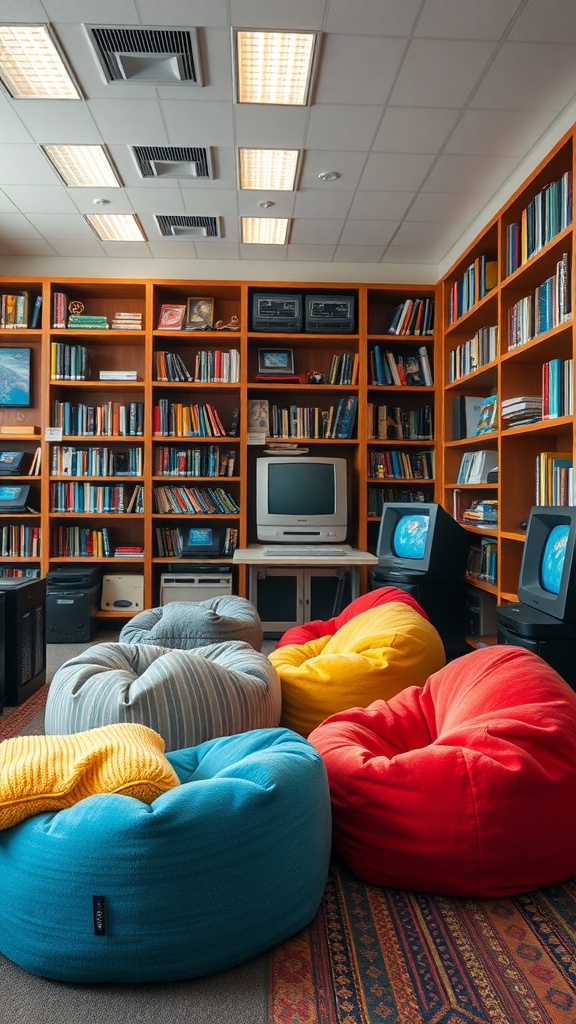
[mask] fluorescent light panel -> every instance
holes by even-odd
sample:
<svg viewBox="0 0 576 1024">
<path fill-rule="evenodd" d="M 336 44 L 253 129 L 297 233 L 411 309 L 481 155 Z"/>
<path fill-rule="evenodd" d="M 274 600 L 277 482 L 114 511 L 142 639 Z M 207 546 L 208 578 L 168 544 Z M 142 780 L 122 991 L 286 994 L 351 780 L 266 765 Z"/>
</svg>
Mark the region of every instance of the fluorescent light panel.
<svg viewBox="0 0 576 1024">
<path fill-rule="evenodd" d="M 46 26 L 42 25 L 0 25 L 0 78 L 11 96 L 18 99 L 37 98 L 64 99 L 80 99 L 81 97 L 68 71 Z"/>
<path fill-rule="evenodd" d="M 286 243 L 289 222 L 289 218 L 244 217 L 240 219 L 242 224 L 242 242 L 253 244 L 275 244 L 282 245 Z"/>
<path fill-rule="evenodd" d="M 50 144 L 42 147 L 51 162 L 66 185 L 70 187 L 120 187 L 120 182 L 114 170 L 104 147 L 100 145 L 54 145 Z"/>
<path fill-rule="evenodd" d="M 299 150 L 272 150 L 239 148 L 239 158 L 240 188 L 245 189 L 273 190 L 282 191 L 293 191 L 295 187 L 296 174 L 299 154 Z"/>
<path fill-rule="evenodd" d="M 131 214 L 84 214 L 85 218 L 98 236 L 101 241 L 147 241 L 145 236 L 136 217 Z"/>
<path fill-rule="evenodd" d="M 275 104 L 305 106 L 308 100 L 316 36 L 315 32 L 294 33 L 238 30 L 236 34 L 237 78 L 237 100 L 241 103 Z"/>
</svg>

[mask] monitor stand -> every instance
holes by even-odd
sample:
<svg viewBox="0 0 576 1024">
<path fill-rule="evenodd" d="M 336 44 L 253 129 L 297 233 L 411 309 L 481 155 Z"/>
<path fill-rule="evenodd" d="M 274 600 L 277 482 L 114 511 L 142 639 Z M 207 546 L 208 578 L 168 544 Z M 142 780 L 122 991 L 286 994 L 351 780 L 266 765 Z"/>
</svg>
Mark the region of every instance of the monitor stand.
<svg viewBox="0 0 576 1024">
<path fill-rule="evenodd" d="M 522 603 L 517 602 L 501 606 L 497 610 L 497 635 L 498 643 L 517 646 L 530 650 L 537 654 L 550 665 L 576 690 L 576 625 L 558 620 L 547 614 Z"/>
</svg>

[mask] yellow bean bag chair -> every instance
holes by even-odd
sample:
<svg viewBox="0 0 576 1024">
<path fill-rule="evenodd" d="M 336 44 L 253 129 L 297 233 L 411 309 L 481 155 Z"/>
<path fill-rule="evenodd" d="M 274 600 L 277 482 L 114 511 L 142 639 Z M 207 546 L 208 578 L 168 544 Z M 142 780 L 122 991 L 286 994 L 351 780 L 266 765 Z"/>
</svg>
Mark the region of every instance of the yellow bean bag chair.
<svg viewBox="0 0 576 1024">
<path fill-rule="evenodd" d="M 332 634 L 319 637 L 302 644 L 288 644 L 275 649 L 269 657 L 280 679 L 282 688 L 282 725 L 306 737 L 326 718 L 335 713 L 357 706 L 365 707 L 377 699 L 387 700 L 410 685 L 423 686 L 428 676 L 445 665 L 445 653 L 439 634 L 429 621 L 414 608 L 402 601 L 392 601 L 367 609 L 350 619 Z"/>
</svg>

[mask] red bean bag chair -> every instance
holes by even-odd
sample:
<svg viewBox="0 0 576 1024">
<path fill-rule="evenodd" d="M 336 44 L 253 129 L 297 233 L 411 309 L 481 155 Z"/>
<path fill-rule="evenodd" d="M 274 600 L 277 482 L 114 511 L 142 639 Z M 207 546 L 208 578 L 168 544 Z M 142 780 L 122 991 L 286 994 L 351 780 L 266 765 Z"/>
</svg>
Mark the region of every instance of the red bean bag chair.
<svg viewBox="0 0 576 1024">
<path fill-rule="evenodd" d="M 381 587 L 359 597 L 346 606 L 341 613 L 327 620 L 314 620 L 303 625 L 290 628 L 278 641 L 275 649 L 290 644 L 303 644 L 327 635 L 332 635 L 355 616 L 369 609 L 391 602 L 403 603 L 417 611 L 428 621 L 428 616 L 424 610 L 409 593 L 398 588 L 392 587 Z"/>
<path fill-rule="evenodd" d="M 494 897 L 510 895 L 558 882 L 576 873 L 576 692 L 539 656 L 518 647 L 496 646 L 475 651 L 451 662 L 430 677 L 423 687 L 410 687 L 385 701 L 335 714 L 317 727 L 308 738 L 324 758 L 332 794 L 334 849 L 363 881 L 391 887 L 473 897 Z"/>
</svg>

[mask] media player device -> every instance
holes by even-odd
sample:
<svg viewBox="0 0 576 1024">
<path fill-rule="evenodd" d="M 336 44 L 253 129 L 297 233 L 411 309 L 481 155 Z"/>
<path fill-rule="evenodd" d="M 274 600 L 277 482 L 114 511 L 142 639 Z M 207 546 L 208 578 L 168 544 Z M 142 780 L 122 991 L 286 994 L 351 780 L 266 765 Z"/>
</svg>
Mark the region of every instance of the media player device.
<svg viewBox="0 0 576 1024">
<path fill-rule="evenodd" d="M 350 333 L 354 331 L 355 323 L 355 297 L 350 294 L 335 295 L 327 294 L 308 294 L 305 299 L 305 328 L 306 332 L 327 333 Z"/>
<path fill-rule="evenodd" d="M 144 595 L 144 575 L 128 574 L 129 575 L 104 575 L 102 583 L 101 609 L 107 611 L 137 611 L 143 609 Z"/>
<path fill-rule="evenodd" d="M 254 331 L 298 332 L 302 331 L 303 309 L 302 295 L 295 293 L 259 293 L 252 294 L 252 322 L 251 326 Z"/>
</svg>

